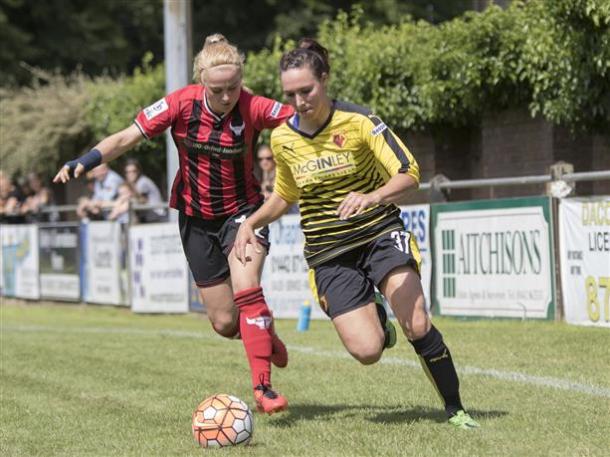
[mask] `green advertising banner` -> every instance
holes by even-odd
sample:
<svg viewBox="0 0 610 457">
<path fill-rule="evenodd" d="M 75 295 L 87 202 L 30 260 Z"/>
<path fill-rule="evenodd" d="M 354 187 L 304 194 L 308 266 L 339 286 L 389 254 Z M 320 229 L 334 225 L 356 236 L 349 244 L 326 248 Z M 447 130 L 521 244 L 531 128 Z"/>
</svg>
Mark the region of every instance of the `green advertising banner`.
<svg viewBox="0 0 610 457">
<path fill-rule="evenodd" d="M 546 197 L 491 200 L 432 205 L 433 281 L 433 313 L 443 315 L 474 317 L 497 317 L 553 319 L 555 311 L 555 289 L 552 220 L 550 199 Z"/>
</svg>

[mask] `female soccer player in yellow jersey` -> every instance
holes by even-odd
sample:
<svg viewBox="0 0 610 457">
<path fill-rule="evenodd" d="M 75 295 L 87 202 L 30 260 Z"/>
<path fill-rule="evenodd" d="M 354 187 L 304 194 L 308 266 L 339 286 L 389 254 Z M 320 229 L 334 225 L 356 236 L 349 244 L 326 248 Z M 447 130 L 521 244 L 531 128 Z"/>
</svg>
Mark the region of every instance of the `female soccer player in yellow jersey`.
<svg viewBox="0 0 610 457">
<path fill-rule="evenodd" d="M 255 230 L 276 220 L 298 200 L 305 243 L 304 254 L 309 266 L 312 286 L 320 304 L 331 319 L 344 345 L 351 355 L 363 364 L 372 364 L 380 359 L 383 349 L 393 345 L 392 325 L 374 301 L 374 285 L 386 297 L 404 333 L 420 358 L 423 367 L 442 399 L 451 424 L 460 428 L 474 428 L 479 426 L 463 408 L 460 398 L 458 377 L 449 351 L 440 332 L 432 325 L 426 309 L 419 274 L 420 257 L 416 242 L 401 220 L 399 208 L 393 204 L 410 190 L 418 188 L 419 170 L 416 161 L 402 142 L 379 118 L 363 107 L 330 99 L 326 91 L 330 70 L 327 50 L 313 39 L 302 39 L 297 48 L 284 54 L 280 63 L 280 77 L 284 95 L 296 113 L 272 132 L 271 144 L 277 166 L 274 190 L 268 201 L 241 224 L 234 245 L 235 256 L 243 263 L 247 263 L 246 248 L 249 243 L 259 249 Z"/>
</svg>

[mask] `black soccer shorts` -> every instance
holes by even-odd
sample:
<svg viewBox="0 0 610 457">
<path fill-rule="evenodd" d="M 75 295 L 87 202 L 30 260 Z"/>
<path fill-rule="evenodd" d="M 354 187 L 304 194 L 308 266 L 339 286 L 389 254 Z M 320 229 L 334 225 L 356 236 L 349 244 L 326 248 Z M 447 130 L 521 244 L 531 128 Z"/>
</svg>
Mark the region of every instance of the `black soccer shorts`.
<svg viewBox="0 0 610 457">
<path fill-rule="evenodd" d="M 314 295 L 324 311 L 331 319 L 344 313 L 358 308 L 374 301 L 374 286 L 378 287 L 386 276 L 397 267 L 410 266 L 419 274 L 419 267 L 421 259 L 418 247 L 415 239 L 410 232 L 397 230 L 384 234 L 367 244 L 353 249 L 348 252 L 312 268 L 310 272 L 310 282 Z"/>
<path fill-rule="evenodd" d="M 244 220 L 256 210 L 259 206 L 249 206 L 243 210 L 227 218 L 208 220 L 186 215 L 182 212 L 179 213 L 179 224 L 180 234 L 184 251 L 196 284 L 201 287 L 211 286 L 220 283 L 230 276 L 228 256 L 232 249 L 239 226 Z M 268 226 L 256 231 L 260 243 L 268 250 L 269 246 L 269 235 Z"/>
</svg>

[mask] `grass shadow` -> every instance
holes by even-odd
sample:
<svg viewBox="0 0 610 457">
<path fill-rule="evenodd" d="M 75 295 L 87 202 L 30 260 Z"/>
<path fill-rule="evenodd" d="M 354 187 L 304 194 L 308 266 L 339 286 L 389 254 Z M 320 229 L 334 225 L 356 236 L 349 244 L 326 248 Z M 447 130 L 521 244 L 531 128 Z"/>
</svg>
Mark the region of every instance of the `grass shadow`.
<svg viewBox="0 0 610 457">
<path fill-rule="evenodd" d="M 270 418 L 270 425 L 282 428 L 292 427 L 303 421 L 326 421 L 335 420 L 339 417 L 345 419 L 352 417 L 362 417 L 366 420 L 375 423 L 386 423 L 390 424 L 401 423 L 409 423 L 425 421 L 439 423 L 443 423 L 447 421 L 446 415 L 442 409 L 418 405 L 410 407 L 389 408 L 385 406 L 338 404 L 334 405 L 312 404 L 291 404 L 287 412 Z M 509 413 L 504 411 L 469 409 L 469 413 L 477 420 L 483 420 L 505 416 Z"/>
<path fill-rule="evenodd" d="M 438 423 L 443 423 L 447 421 L 447 417 L 445 413 L 442 409 L 423 406 L 415 406 L 408 408 L 396 408 L 389 410 L 388 409 L 367 419 L 368 420 L 375 423 L 406 423 L 428 421 Z M 485 420 L 508 415 L 508 412 L 504 411 L 468 409 L 468 412 L 478 421 L 485 421 Z"/>
</svg>

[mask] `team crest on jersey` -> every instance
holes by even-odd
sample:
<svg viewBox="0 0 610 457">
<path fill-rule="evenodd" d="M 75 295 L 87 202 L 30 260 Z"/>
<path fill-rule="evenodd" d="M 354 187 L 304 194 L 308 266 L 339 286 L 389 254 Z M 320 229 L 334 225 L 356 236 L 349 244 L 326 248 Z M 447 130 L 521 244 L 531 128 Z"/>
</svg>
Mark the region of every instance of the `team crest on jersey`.
<svg viewBox="0 0 610 457">
<path fill-rule="evenodd" d="M 332 138 L 333 142 L 339 147 L 342 148 L 345 143 L 346 139 L 345 134 L 344 136 L 343 132 L 339 132 L 339 133 L 334 134 Z"/>
<path fill-rule="evenodd" d="M 169 109 L 168 105 L 164 97 L 153 104 L 149 106 L 143 110 L 145 116 L 148 121 L 152 119 L 163 112 Z"/>
<path fill-rule="evenodd" d="M 243 120 L 241 124 L 236 126 L 231 123 L 229 126 L 231 130 L 235 136 L 241 136 L 242 133 L 245 128 L 245 123 Z"/>
</svg>

